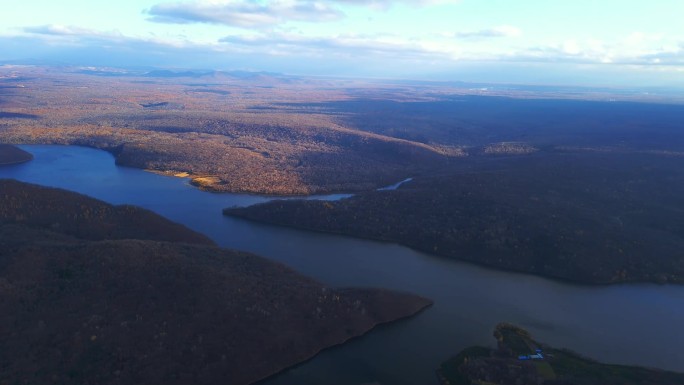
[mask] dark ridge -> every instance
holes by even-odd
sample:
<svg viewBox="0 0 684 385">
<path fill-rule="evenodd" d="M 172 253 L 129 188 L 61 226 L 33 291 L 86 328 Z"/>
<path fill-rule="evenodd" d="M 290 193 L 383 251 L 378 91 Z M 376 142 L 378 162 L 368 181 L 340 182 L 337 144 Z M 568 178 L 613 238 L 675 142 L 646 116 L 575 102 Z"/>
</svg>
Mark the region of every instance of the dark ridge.
<svg viewBox="0 0 684 385">
<path fill-rule="evenodd" d="M 180 103 L 164 102 L 154 102 L 150 103 L 142 103 L 139 105 L 146 109 L 155 110 L 177 110 L 184 109 L 184 105 Z"/>
<path fill-rule="evenodd" d="M 145 108 L 156 107 L 168 106 L 169 102 L 160 102 L 154 103 L 154 102 L 152 103 L 141 103 L 140 105 Z"/>
<path fill-rule="evenodd" d="M 229 91 L 220 90 L 208 89 L 188 89 L 187 92 L 206 93 L 211 93 L 221 95 L 229 95 L 232 93 Z"/>
<path fill-rule="evenodd" d="M 27 162 L 33 160 L 33 155 L 19 148 L 12 145 L 4 144 L 0 144 L 0 165 L 6 165 L 17 164 Z"/>
<path fill-rule="evenodd" d="M 9 112 L 0 111 L 0 118 L 6 118 L 27 119 L 36 119 L 40 118 L 40 116 L 32 114 L 21 113 Z"/>
<path fill-rule="evenodd" d="M 97 70 L 80 70 L 75 72 L 86 75 L 88 75 L 106 77 L 122 77 L 131 76 L 132 74 L 128 72 L 122 71 L 117 71 Z"/>
<path fill-rule="evenodd" d="M 155 70 L 148 72 L 141 76 L 147 77 L 166 78 L 191 77 L 200 77 L 211 73 L 212 72 L 207 72 L 179 71 L 181 72 L 166 70 Z"/>
<path fill-rule="evenodd" d="M 599 284 L 630 282 L 684 283 L 684 229 L 681 218 L 684 201 L 684 170 L 681 156 L 664 154 L 614 153 L 538 154 L 469 159 L 437 175 L 417 177 L 395 190 L 365 192 L 347 199 L 329 202 L 306 200 L 273 201 L 249 207 L 225 209 L 225 214 L 262 222 L 399 243 L 428 253 L 498 268 L 577 282 Z"/>
<path fill-rule="evenodd" d="M 251 254 L 221 249 L 210 245 L 136 239 L 92 240 L 99 237 L 68 226 L 74 215 L 96 227 L 96 221 L 113 223 L 111 234 L 127 236 L 133 227 L 139 238 L 145 237 L 145 226 L 169 226 L 165 219 L 135 208 L 127 220 L 111 219 L 118 209 L 78 194 L 11 181 L 2 181 L 0 185 L 0 209 L 0 304 L 0 383 L 73 384 L 216 384 L 247 385 L 311 358 L 322 349 L 339 344 L 365 333 L 377 325 L 413 315 L 430 304 L 429 300 L 416 296 L 375 289 L 330 289 L 282 265 Z M 52 218 L 46 222 L 36 218 Z"/>
<path fill-rule="evenodd" d="M 12 180 L 0 180 L 0 223 L 20 223 L 28 226 L 58 231 L 77 238 L 91 240 L 118 239 L 145 239 L 161 241 L 182 242 L 210 245 L 215 244 L 209 238 L 184 226 L 168 220 L 148 210 L 128 205 L 114 206 L 86 196 L 64 190 L 28 184 Z"/>
</svg>

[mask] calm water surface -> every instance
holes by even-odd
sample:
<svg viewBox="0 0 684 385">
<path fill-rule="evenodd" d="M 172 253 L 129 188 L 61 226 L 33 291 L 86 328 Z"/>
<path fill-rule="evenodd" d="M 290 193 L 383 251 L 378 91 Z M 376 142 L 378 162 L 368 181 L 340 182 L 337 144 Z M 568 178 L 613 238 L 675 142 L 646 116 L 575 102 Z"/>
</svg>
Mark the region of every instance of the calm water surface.
<svg viewBox="0 0 684 385">
<path fill-rule="evenodd" d="M 322 384 L 339 385 L 372 383 L 406 385 L 435 384 L 434 370 L 440 362 L 467 346 L 475 344 L 493 346 L 492 329 L 500 321 L 516 323 L 528 329 L 539 339 L 558 347 L 567 347 L 593 358 L 613 363 L 634 364 L 684 371 L 684 286 L 640 284 L 594 287 L 566 284 L 528 275 L 495 271 L 427 255 L 397 245 L 262 225 L 222 216 L 221 209 L 232 205 L 247 205 L 265 201 L 266 197 L 202 192 L 189 185 L 187 180 L 162 176 L 135 169 L 115 166 L 113 157 L 106 152 L 80 147 L 43 146 L 21 146 L 36 156 L 32 162 L 0 168 L 0 178 L 10 178 L 77 191 L 115 204 L 127 203 L 142 206 L 208 235 L 222 246 L 253 252 L 286 264 L 329 285 L 340 286 L 373 286 L 409 291 L 434 299 L 435 305 L 414 318 L 382 327 L 363 337 L 336 348 L 326 350 L 313 359 L 264 382 L 269 385 L 296 384 Z"/>
</svg>

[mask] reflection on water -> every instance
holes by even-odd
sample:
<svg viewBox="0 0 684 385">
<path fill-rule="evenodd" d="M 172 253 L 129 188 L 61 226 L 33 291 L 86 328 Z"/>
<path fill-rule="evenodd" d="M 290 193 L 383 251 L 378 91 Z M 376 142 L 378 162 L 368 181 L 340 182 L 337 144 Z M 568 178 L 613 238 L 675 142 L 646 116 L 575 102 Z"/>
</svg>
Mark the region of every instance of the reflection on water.
<svg viewBox="0 0 684 385">
<path fill-rule="evenodd" d="M 115 166 L 111 155 L 101 151 L 77 147 L 41 146 L 21 146 L 35 155 L 34 162 L 0 168 L 0 177 L 65 188 L 117 204 L 126 203 L 145 207 L 208 235 L 222 246 L 254 252 L 281 262 L 331 285 L 340 286 L 376 286 L 413 292 L 432 298 L 436 305 L 414 318 L 385 326 L 363 337 L 324 352 L 312 360 L 264 382 L 269 385 L 292 384 L 353 384 L 372 383 L 408 385 L 436 383 L 434 370 L 440 362 L 464 347 L 474 344 L 492 345 L 491 331 L 497 322 L 504 321 L 516 323 L 531 331 L 538 339 L 558 347 L 567 347 L 590 357 L 614 363 L 637 364 L 674 370 L 684 368 L 684 335 L 680 332 L 684 321 L 684 287 L 651 285 L 581 286 L 557 282 L 528 275 L 496 271 L 423 254 L 398 245 L 261 225 L 220 215 L 223 207 L 263 202 L 269 198 L 247 195 L 207 193 L 197 190 L 182 179 L 162 176 L 134 169 Z"/>
</svg>

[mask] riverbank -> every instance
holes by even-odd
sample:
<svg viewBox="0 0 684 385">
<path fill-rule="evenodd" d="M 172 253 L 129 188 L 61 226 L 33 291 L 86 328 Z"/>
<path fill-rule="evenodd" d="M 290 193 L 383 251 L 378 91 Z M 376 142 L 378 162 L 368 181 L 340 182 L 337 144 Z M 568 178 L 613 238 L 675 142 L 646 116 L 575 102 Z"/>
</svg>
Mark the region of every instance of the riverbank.
<svg viewBox="0 0 684 385">
<path fill-rule="evenodd" d="M 684 204 L 684 174 L 681 157 L 653 154 L 625 153 L 555 153 L 477 162 L 443 171 L 440 175 L 420 176 L 394 190 L 370 191 L 339 201 L 276 200 L 248 207 L 224 209 L 224 214 L 263 223 L 397 243 L 434 255 L 461 260 L 485 266 L 585 284 L 609 284 L 631 282 L 684 283 L 684 271 L 680 251 L 684 246 L 684 240 L 678 207 Z"/>
<path fill-rule="evenodd" d="M 292 270 L 284 265 L 253 254 L 216 247 L 209 238 L 146 210 L 127 205 L 113 206 L 80 194 L 0 178 L 0 247 L 2 251 L 0 267 L 0 324 L 11 325 L 1 334 L 4 348 L 0 353 L 0 361 L 7 363 L 0 374 L 0 383 L 22 380 L 39 383 L 60 382 L 199 384 L 215 384 L 229 378 L 232 385 L 248 385 L 312 358 L 321 351 L 365 334 L 377 326 L 415 315 L 433 303 L 418 295 L 382 289 L 352 288 L 331 288 Z"/>
<path fill-rule="evenodd" d="M 681 347 L 684 342 L 678 332 L 684 322 L 684 286 L 643 284 L 593 286 L 575 285 L 525 274 L 511 273 L 420 253 L 393 243 L 374 242 L 263 225 L 220 215 L 221 208 L 250 205 L 270 199 L 251 195 L 215 194 L 200 191 L 183 179 L 165 177 L 133 168 L 117 167 L 112 156 L 102 151 L 77 146 L 20 146 L 35 155 L 34 161 L 15 167 L 0 168 L 1 177 L 68 189 L 115 204 L 133 204 L 151 210 L 208 236 L 222 247 L 250 252 L 283 264 L 330 287 L 378 287 L 401 291 L 409 291 L 434 300 L 435 304 L 415 317 L 374 329 L 371 333 L 334 348 L 323 350 L 312 359 L 265 381 L 262 385 L 320 384 L 339 385 L 371 383 L 403 385 L 431 384 L 436 381 L 434 371 L 444 359 L 468 346 L 489 344 L 492 326 L 503 320 L 517 323 L 552 345 L 567 347 L 600 361 L 678 370 L 684 360 Z M 397 190 L 405 190 L 421 180 L 417 178 Z M 640 338 L 626 338 L 638 329 Z M 644 354 L 657 350 L 657 355 Z"/>
<path fill-rule="evenodd" d="M 494 335 L 497 341 L 497 347 L 493 349 L 479 346 L 470 347 L 463 350 L 457 355 L 444 362 L 436 372 L 441 385 L 469 385 L 475 383 L 484 383 L 493 385 L 514 384 L 518 383 L 546 385 L 560 384 L 569 385 L 600 385 L 609 384 L 632 385 L 678 385 L 684 383 L 684 373 L 680 373 L 634 366 L 605 364 L 582 356 L 566 349 L 558 349 L 534 340 L 528 331 L 510 324 L 502 323 L 495 328 Z"/>
</svg>

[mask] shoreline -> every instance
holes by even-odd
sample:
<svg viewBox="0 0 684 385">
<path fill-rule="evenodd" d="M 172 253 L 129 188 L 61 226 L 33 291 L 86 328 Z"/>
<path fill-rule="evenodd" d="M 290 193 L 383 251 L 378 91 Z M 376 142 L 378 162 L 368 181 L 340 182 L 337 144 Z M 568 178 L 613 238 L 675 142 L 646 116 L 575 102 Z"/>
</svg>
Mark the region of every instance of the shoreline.
<svg viewBox="0 0 684 385">
<path fill-rule="evenodd" d="M 389 321 L 379 322 L 365 332 L 350 337 L 340 343 L 321 348 L 309 357 L 295 364 L 283 368 L 272 374 L 262 378 L 252 383 L 251 385 L 259 385 L 288 371 L 304 365 L 306 364 L 318 356 L 322 352 L 334 349 L 341 347 L 347 343 L 364 337 L 380 328 L 399 322 L 406 321 L 418 316 L 433 306 L 434 302 L 430 299 L 426 299 L 430 302 L 426 304 L 412 313 Z M 415 294 L 409 293 L 408 294 L 424 298 L 424 297 Z M 390 289 L 381 289 L 385 291 Z"/>
<path fill-rule="evenodd" d="M 257 295 L 257 301 L 246 303 L 258 306 L 270 298 L 273 305 L 264 317 L 255 318 L 268 334 L 273 330 L 300 334 L 303 344 L 293 349 L 291 356 L 283 356 L 273 361 L 274 365 L 260 366 L 252 373 L 253 379 L 243 372 L 238 383 L 254 384 L 307 362 L 325 350 L 343 345 L 350 340 L 362 337 L 382 325 L 389 324 L 416 316 L 435 304 L 432 299 L 406 291 L 361 286 L 334 288 L 318 281 L 313 277 L 295 271 L 287 265 L 256 254 L 210 244 L 201 243 L 197 240 L 181 238 L 187 233 L 193 235 L 205 235 L 185 227 L 181 222 L 173 222 L 145 209 L 140 209 L 119 222 L 115 222 L 116 226 L 128 228 L 126 220 L 142 228 L 156 223 L 144 220 L 152 213 L 151 220 L 157 219 L 168 227 L 180 226 L 179 233 L 167 239 L 168 232 L 144 234 L 137 238 L 125 232 L 113 235 L 105 228 L 95 233 L 84 232 L 79 226 L 72 231 L 68 221 L 58 228 L 65 234 L 73 237 L 51 243 L 41 244 L 41 233 L 30 233 L 24 238 L 19 237 L 18 250 L 27 245 L 39 243 L 44 256 L 61 249 L 55 249 L 63 246 L 66 263 L 60 271 L 67 271 L 68 278 L 59 277 L 44 282 L 64 284 L 60 279 L 67 279 L 91 288 L 94 275 L 87 272 L 97 271 L 99 262 L 84 263 L 74 270 L 83 255 L 94 254 L 103 261 L 102 266 L 109 263 L 120 276 L 106 279 L 116 279 L 131 277 L 129 283 L 146 282 L 148 278 L 158 287 L 166 287 L 165 275 L 156 276 L 156 269 L 144 270 L 159 261 L 168 262 L 170 267 L 190 272 L 189 279 L 196 279 L 201 273 L 212 282 L 223 282 L 220 291 L 213 291 L 216 286 L 208 285 L 206 293 L 210 295 L 235 289 L 224 278 L 241 274 L 245 276 L 243 285 L 275 278 L 290 296 L 281 296 L 279 287 L 264 285 L 266 291 Z M 11 201 L 16 196 L 20 196 L 19 205 L 10 205 L 14 211 L 27 215 L 28 219 L 23 223 L 19 220 L 12 222 L 19 215 L 7 209 L 1 213 L 12 224 L 50 231 L 55 228 L 48 224 L 40 225 L 44 212 L 52 210 L 58 218 L 69 212 L 75 200 L 78 207 L 87 207 L 89 211 L 115 210 L 107 218 L 117 218 L 117 210 L 127 213 L 136 206 L 112 205 L 73 191 L 12 180 L 3 182 L 3 191 L 8 193 L 3 199 Z M 307 306 L 318 311 L 323 307 L 325 316 L 309 321 L 311 329 L 300 327 L 302 319 L 291 315 L 298 309 L 308 310 Z M 112 289 L 110 299 L 114 308 L 122 306 L 127 297 L 119 291 Z M 242 309 L 242 304 L 234 305 L 229 300 L 223 309 L 243 317 L 252 310 L 246 308 L 244 313 L 233 311 Z M 119 346 L 119 341 L 103 339 L 105 349 L 113 349 Z M 137 264 L 138 258 L 125 256 L 129 253 L 144 252 L 142 260 L 150 263 Z M 104 336 L 116 334 L 107 324 L 97 333 Z M 184 315 L 176 311 L 176 297 L 173 297 L 170 313 L 183 319 Z M 155 306 L 166 309 L 169 305 L 160 294 Z M 59 299 L 67 301 L 73 297 L 73 292 L 61 291 Z M 144 314 L 152 320 L 150 324 L 141 324 L 137 330 L 154 326 L 155 315 Z M 230 321 L 226 329 L 230 333 L 243 321 Z M 271 319 L 271 310 L 274 314 L 272 319 L 292 321 L 292 327 L 287 323 L 275 324 Z M 271 352 L 267 349 L 263 351 L 256 350 L 257 356 L 270 357 Z M 288 344 L 281 341 L 274 345 L 285 349 Z M 171 282 L 167 288 L 172 292 L 178 287 Z M 200 313 L 207 314 L 207 308 L 198 305 Z M 319 332 L 329 333 L 325 338 L 316 338 Z M 206 333 L 221 336 L 219 332 L 207 329 Z M 67 328 L 78 328 L 74 323 L 66 322 Z M 39 338 L 35 340 L 37 347 L 46 340 Z M 66 350 L 68 354 L 79 355 L 79 351 Z M 278 303 L 285 303 L 287 308 L 279 310 Z M 329 289 L 338 299 L 334 299 L 332 295 L 325 297 Z M 95 290 L 93 300 L 98 300 L 99 291 Z M 104 317 L 112 316 L 107 311 L 103 311 Z M 323 299 L 330 298 L 326 303 L 321 302 L 321 294 Z M 34 209 L 27 213 L 26 205 Z M 76 306 L 77 310 L 83 313 L 83 308 Z M 140 342 L 146 350 L 147 342 Z M 253 300 L 246 292 L 248 302 Z M 315 297 L 309 301 L 311 291 Z M 131 349 L 138 351 L 135 343 Z M 20 336 L 26 329 L 19 329 Z M 40 283 L 43 276 L 35 279 Z M 302 295 L 301 299 L 292 293 L 294 289 L 294 294 Z M 235 347 L 243 341 L 237 340 Z M 96 217 L 91 223 L 99 222 Z M 40 205 L 48 205 L 47 210 Z M 90 250 L 84 254 L 83 248 Z M 110 251 L 100 252 L 100 248 Z M 117 250 L 111 254 L 106 254 L 112 250 Z M 147 286 L 152 290 L 157 290 L 152 286 Z M 51 204 L 58 202 L 57 207 Z M 205 258 L 195 258 L 199 255 Z M 194 325 L 194 321 L 187 321 Z M 231 339 L 233 334 L 228 334 Z"/>
<path fill-rule="evenodd" d="M 619 292 L 621 293 L 625 291 L 631 293 L 639 291 L 643 289 L 649 292 L 655 292 L 662 293 L 660 292 L 672 293 L 672 292 L 676 293 L 680 292 L 677 288 L 673 288 L 670 284 L 666 287 L 663 285 L 641 285 L 640 284 L 627 286 L 619 285 L 619 286 L 610 288 L 604 287 L 591 288 L 587 286 L 574 286 L 578 289 L 575 289 L 568 284 L 567 289 L 574 293 L 577 290 L 590 290 L 593 292 L 595 290 L 605 290 L 609 292 Z M 393 249 L 388 249 L 403 254 L 414 254 L 406 257 L 408 262 L 418 259 L 421 266 L 425 264 L 433 265 L 437 266 L 450 264 L 450 261 L 446 261 L 438 259 L 434 259 L 435 256 L 418 253 L 414 253 L 407 249 L 399 250 Z M 445 305 L 444 300 L 439 300 L 436 304 L 440 309 L 433 307 L 429 309 L 430 313 L 426 313 L 421 316 L 421 318 L 417 318 L 405 322 L 405 324 L 399 324 L 399 329 L 404 329 L 404 325 L 410 330 L 416 329 L 411 325 L 422 324 L 427 320 L 431 320 L 435 311 L 440 312 Z M 321 354 L 327 354 L 321 359 L 316 359 L 311 363 L 307 364 L 305 363 L 301 365 L 305 365 L 303 370 L 307 370 L 310 368 L 319 368 L 331 357 L 338 357 L 349 350 L 343 346 L 342 347 L 338 347 L 330 352 L 324 352 Z M 525 284 L 529 281 L 534 286 L 540 286 L 544 287 L 547 285 L 555 286 L 552 279 L 546 283 L 543 282 L 547 279 L 541 280 L 528 275 L 527 277 L 523 275 L 510 277 L 505 273 L 501 272 L 501 278 L 509 279 L 515 282 L 519 281 Z M 488 268 L 481 268 L 474 265 L 461 265 L 457 262 L 452 264 L 454 270 L 466 270 L 470 274 L 474 274 L 479 277 L 480 274 L 485 275 L 491 275 L 486 271 L 497 272 Z M 185 185 L 183 190 L 195 190 L 188 187 L 186 181 L 181 181 L 176 179 L 176 184 Z M 48 150 L 46 146 L 46 150 L 41 150 L 41 152 L 35 151 L 37 160 L 42 162 L 44 157 L 39 155 Z M 624 362 L 628 363 L 632 360 L 622 361 L 626 359 L 622 357 L 615 358 L 611 357 L 611 362 Z M 104 155 L 97 157 L 104 162 L 111 163 L 111 157 Z M 285 375 L 285 376 L 274 379 L 274 383 L 280 383 L 284 382 L 280 378 L 288 379 L 291 375 Z M 269 230 L 265 225 L 263 230 L 254 230 L 261 234 L 265 230 L 264 234 L 269 233 L 274 230 Z M 220 204 L 218 205 L 214 205 L 211 212 L 215 213 L 222 208 Z M 235 224 L 229 222 L 230 226 L 238 226 L 234 228 L 241 228 L 246 225 Z M 51 153 L 59 153 L 68 149 L 59 150 L 59 148 L 55 148 Z M 428 297 L 431 297 L 430 292 L 420 291 L 421 294 Z M 432 373 L 433 364 L 428 371 L 422 370 L 423 372 L 428 373 L 429 376 Z M 29 167 L 34 167 L 29 165 L 28 165 L 18 167 L 17 170 L 21 169 L 22 170 Z M 379 334 L 385 335 L 385 329 L 380 328 Z M 499 321 L 500 317 L 494 320 L 490 320 L 491 324 Z M 378 367 L 385 367 L 383 362 L 377 363 Z M 289 262 L 285 259 L 281 260 L 277 259 L 282 263 Z M 342 285 L 347 286 L 353 285 L 350 283 L 342 283 Z M 367 338 L 376 339 L 375 335 L 371 335 Z M 588 352 L 591 350 L 584 350 L 577 347 L 573 348 Z M 397 278 L 392 278 L 388 281 L 394 282 Z M 495 274 L 492 279 L 496 278 L 498 279 L 499 275 Z M 662 365 L 651 364 L 651 366 L 659 367 Z M 136 170 L 132 168 L 130 170 L 138 172 L 143 170 Z M 89 157 L 97 154 L 93 151 Z M 469 270 L 474 268 L 480 270 L 480 273 L 476 270 Z M 296 375 L 293 375 L 293 378 L 300 378 Z M 363 246 L 363 243 L 358 243 L 359 246 Z M 324 280 L 326 279 L 318 277 L 319 280 Z M 83 153 L 88 154 L 85 149 L 84 149 Z M 363 343 L 359 346 L 364 346 L 367 344 Z M 380 285 L 386 287 L 391 287 L 393 286 Z M 394 329 L 390 324 L 389 329 Z M 301 373 L 299 369 L 295 369 L 299 373 Z M 419 373 L 418 368 L 414 372 Z M 416 377 L 420 377 L 420 374 L 416 374 Z M 298 237 L 301 235 L 293 235 L 292 236 Z M 390 259 L 382 259 L 385 260 L 390 261 Z M 307 233 L 299 233 L 304 235 Z M 309 273 L 309 275 L 317 275 L 313 274 Z M 566 342 L 565 346 L 569 346 Z M 337 364 L 334 368 L 338 368 Z M 163 178 L 168 180 L 170 178 Z M 439 361 L 436 359 L 432 361 Z M 36 147 L 37 150 L 40 147 Z M 144 178 L 144 175 L 140 176 Z M 173 182 L 173 179 L 169 180 Z M 211 215 L 215 217 L 215 214 Z M 324 240 L 327 238 L 321 238 Z M 429 286 L 429 283 L 425 284 Z M 565 289 L 560 288 L 564 291 Z M 369 244 L 368 246 L 373 246 Z M 266 383 L 271 383 L 267 381 Z M 444 357 L 446 357 L 445 353 Z"/>
<path fill-rule="evenodd" d="M 395 244 L 405 247 L 432 257 L 443 258 L 499 271 L 510 272 L 534 276 L 575 285 L 600 286 L 607 286 L 628 284 L 684 285 L 683 281 L 664 281 L 655 279 L 647 280 L 641 279 L 613 281 L 597 281 L 577 279 L 536 273 L 522 269 L 507 269 L 483 262 L 440 254 L 431 252 L 409 244 L 390 239 L 356 235 L 341 231 L 330 231 L 317 228 L 311 228 L 280 223 L 256 220 L 238 214 L 230 213 L 231 208 L 223 208 L 222 215 L 238 218 L 256 223 L 276 226 L 311 232 L 342 236 L 358 239 Z M 290 195 L 283 195 L 247 192 L 237 192 L 213 189 L 209 186 L 201 186 L 192 182 L 193 178 L 206 176 L 195 175 L 182 171 L 170 170 L 164 171 L 141 168 L 119 164 L 115 160 L 116 167 L 129 167 L 160 175 L 189 180 L 189 184 L 201 191 L 216 194 L 241 194 L 276 199 L 285 199 L 289 198 L 302 199 L 320 195 L 328 195 L 347 194 L 331 192 L 322 194 Z M 33 160 L 33 155 L 13 145 L 7 144 L 1 146 L 11 147 L 30 155 L 29 159 L 17 161 L 10 163 L 0 163 L 0 166 L 24 163 Z M 410 177 L 387 187 L 392 187 L 410 182 L 415 178 Z M 89 146 L 80 146 L 110 153 L 115 158 L 114 153 L 105 149 Z M 51 146 L 60 146 L 60 144 L 37 144 Z M 78 146 L 80 145 L 67 144 L 63 146 Z M 375 190 L 383 190 L 387 188 L 380 188 Z M 35 144 L 25 144 L 30 146 Z"/>
<path fill-rule="evenodd" d="M 338 236 L 348 237 L 352 239 L 386 243 L 398 245 L 434 258 L 439 258 L 469 264 L 483 268 L 497 271 L 527 275 L 578 286 L 589 286 L 593 287 L 600 286 L 606 287 L 620 285 L 634 285 L 643 284 L 684 286 L 684 282 L 663 282 L 655 280 L 628 280 L 611 282 L 599 281 L 588 281 L 534 273 L 526 270 L 518 270 L 502 268 L 482 262 L 433 253 L 408 244 L 389 239 L 376 238 L 368 236 L 359 236 L 339 231 L 331 231 L 315 228 L 304 227 L 296 226 L 274 222 L 268 222 L 250 218 L 242 215 L 228 212 L 234 208 L 224 208 L 223 215 L 263 225 L 280 227 L 302 231 Z"/>
</svg>

